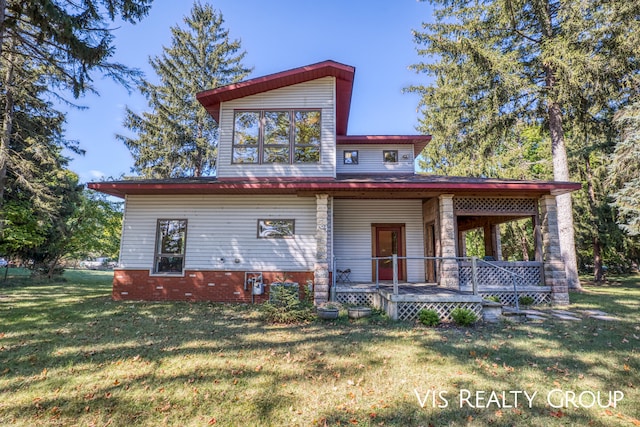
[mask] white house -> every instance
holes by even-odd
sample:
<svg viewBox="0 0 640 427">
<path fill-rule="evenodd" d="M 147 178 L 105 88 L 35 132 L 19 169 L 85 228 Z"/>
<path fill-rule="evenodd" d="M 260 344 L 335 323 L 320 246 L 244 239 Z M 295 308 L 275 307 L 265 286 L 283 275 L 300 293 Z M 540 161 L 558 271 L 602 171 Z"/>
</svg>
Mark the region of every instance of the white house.
<svg viewBox="0 0 640 427">
<path fill-rule="evenodd" d="M 427 135 L 347 135 L 347 129 L 355 68 L 331 60 L 199 93 L 196 98 L 220 125 L 217 177 L 91 182 L 89 188 L 126 199 L 119 264 L 114 273 L 113 298 L 120 299 L 167 300 L 206 300 L 236 302 L 264 301 L 271 283 L 285 279 L 301 284 L 312 284 L 317 303 L 331 298 L 385 306 L 395 317 L 410 318 L 425 304 L 457 299 L 477 306 L 483 295 L 495 294 L 509 302 L 515 280 L 522 291 L 542 300 L 561 304 L 569 302 L 557 231 L 555 195 L 579 189 L 578 183 L 525 181 L 420 175 L 414 172 L 414 161 L 431 138 Z M 534 261 L 509 262 L 501 259 L 499 223 L 524 218 L 532 218 L 536 251 Z M 465 259 L 463 240 L 466 230 L 484 229 L 486 260 Z M 254 282 L 265 283 L 264 295 L 253 295 Z M 420 292 L 428 283 L 430 292 Z"/>
</svg>

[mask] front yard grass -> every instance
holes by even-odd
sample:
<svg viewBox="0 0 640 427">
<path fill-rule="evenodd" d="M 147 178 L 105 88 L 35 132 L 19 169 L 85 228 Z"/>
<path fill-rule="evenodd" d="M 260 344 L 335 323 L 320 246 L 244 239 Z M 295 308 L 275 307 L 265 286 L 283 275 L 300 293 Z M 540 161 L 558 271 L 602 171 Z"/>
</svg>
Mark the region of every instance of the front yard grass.
<svg viewBox="0 0 640 427">
<path fill-rule="evenodd" d="M 640 425 L 640 276 L 627 277 L 600 287 L 587 287 L 585 294 L 571 294 L 572 310 L 603 310 L 619 318 L 616 322 L 585 318 L 581 322 L 545 321 L 524 323 L 431 328 L 411 323 L 376 320 L 321 322 L 283 326 L 264 324 L 254 306 L 177 302 L 163 303 L 115 302 L 110 299 L 111 272 L 67 272 L 65 283 L 31 283 L 25 278 L 10 278 L 7 283 L 0 282 L 0 425 L 95 425 L 268 426 L 272 425 L 455 426 L 567 425 L 620 426 Z M 625 394 L 615 407 L 602 407 L 616 390 Z M 577 407 L 565 400 L 575 394 Z M 468 390 L 470 397 L 461 407 L 461 394 L 466 398 Z M 518 391 L 527 392 L 532 404 Z M 590 405 L 599 393 L 601 401 Z"/>
</svg>

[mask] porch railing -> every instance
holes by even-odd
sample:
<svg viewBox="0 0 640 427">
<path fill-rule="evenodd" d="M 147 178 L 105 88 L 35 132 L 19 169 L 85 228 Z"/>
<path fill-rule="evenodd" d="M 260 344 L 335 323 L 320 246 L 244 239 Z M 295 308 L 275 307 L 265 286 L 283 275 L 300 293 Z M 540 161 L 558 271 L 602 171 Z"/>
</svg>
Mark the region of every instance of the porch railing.
<svg viewBox="0 0 640 427">
<path fill-rule="evenodd" d="M 337 278 L 340 272 L 346 271 L 338 269 L 338 259 L 341 263 L 347 261 L 367 261 L 375 263 L 375 288 L 379 291 L 380 282 L 379 277 L 380 265 L 380 261 L 391 261 L 393 270 L 392 280 L 393 288 L 393 294 L 397 295 L 399 291 L 398 286 L 399 266 L 399 262 L 403 261 L 418 260 L 425 262 L 430 261 L 435 261 L 440 263 L 443 261 L 451 261 L 458 262 L 462 260 L 471 260 L 473 263 L 473 259 L 469 257 L 411 257 L 393 255 L 389 257 L 371 257 L 361 258 L 334 257 L 332 264 L 332 283 L 330 299 L 335 301 L 335 295 L 337 283 Z M 473 294 L 478 295 L 477 281 L 472 281 Z"/>
<path fill-rule="evenodd" d="M 466 289 L 471 288 L 474 295 L 478 295 L 478 286 L 489 287 L 511 285 L 514 293 L 516 309 L 519 310 L 518 287 L 537 286 L 543 284 L 543 264 L 539 262 L 505 262 L 484 260 L 476 257 L 410 257 L 394 255 L 390 257 L 376 257 L 358 258 L 334 257 L 332 265 L 333 273 L 330 299 L 335 300 L 338 272 L 338 260 L 341 264 L 351 261 L 366 261 L 375 263 L 375 286 L 378 291 L 380 284 L 379 275 L 380 261 L 391 261 L 393 269 L 392 281 L 394 294 L 398 295 L 398 274 L 400 261 L 417 260 L 426 261 L 435 261 L 440 265 L 444 261 L 454 261 L 458 263 L 459 271 L 459 289 Z"/>
</svg>

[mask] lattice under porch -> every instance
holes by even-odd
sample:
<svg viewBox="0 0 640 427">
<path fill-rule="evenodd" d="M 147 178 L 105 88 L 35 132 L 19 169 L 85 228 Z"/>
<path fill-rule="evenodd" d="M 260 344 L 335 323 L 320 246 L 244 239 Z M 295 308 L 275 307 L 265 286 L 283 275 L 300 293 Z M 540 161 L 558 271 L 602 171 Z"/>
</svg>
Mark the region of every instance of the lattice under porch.
<svg viewBox="0 0 640 427">
<path fill-rule="evenodd" d="M 533 305 L 540 305 L 551 304 L 552 301 L 551 296 L 551 287 L 547 286 L 528 286 L 526 287 L 517 287 L 518 298 L 525 296 L 531 297 L 533 300 Z M 512 288 L 480 288 L 479 293 L 483 298 L 487 298 L 491 296 L 497 296 L 500 300 L 500 304 L 515 306 L 516 297 Z"/>
<path fill-rule="evenodd" d="M 481 296 L 440 287 L 434 284 L 419 283 L 403 284 L 399 285 L 397 295 L 393 295 L 393 288 L 391 284 L 382 283 L 377 290 L 374 284 L 356 284 L 348 286 L 337 286 L 336 291 L 336 301 L 345 304 L 368 306 L 384 310 L 391 318 L 401 320 L 412 321 L 416 319 L 420 309 L 433 309 L 437 311 L 443 321 L 451 321 L 451 312 L 456 308 L 463 308 L 470 309 L 481 317 L 482 313 L 482 300 Z"/>
</svg>

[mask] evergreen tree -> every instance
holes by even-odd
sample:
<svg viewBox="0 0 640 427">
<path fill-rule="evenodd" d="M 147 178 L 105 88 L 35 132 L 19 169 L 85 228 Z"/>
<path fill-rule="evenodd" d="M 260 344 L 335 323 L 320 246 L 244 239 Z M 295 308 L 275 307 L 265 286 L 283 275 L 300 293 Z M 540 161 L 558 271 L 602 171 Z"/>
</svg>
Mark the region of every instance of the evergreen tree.
<svg viewBox="0 0 640 427">
<path fill-rule="evenodd" d="M 128 108 L 124 126 L 135 133 L 136 137 L 119 136 L 132 153 L 135 163 L 133 170 L 143 177 L 160 178 L 209 175 L 215 173 L 218 129 L 217 124 L 195 98 L 198 92 L 240 81 L 252 71 L 241 64 L 246 53 L 241 52 L 240 40 L 229 40 L 229 31 L 223 28 L 223 18 L 221 13 L 214 10 L 211 6 L 195 3 L 189 16 L 184 18 L 185 28 L 177 26 L 171 28 L 172 38 L 171 45 L 163 49 L 162 55 L 150 59 L 150 63 L 159 78 L 159 85 L 145 79 L 139 88 L 147 99 L 150 110 L 139 115 Z"/>
<path fill-rule="evenodd" d="M 119 82 L 126 84 L 131 77 L 135 77 L 137 73 L 122 65 L 109 60 L 113 53 L 113 35 L 109 23 L 119 19 L 133 23 L 145 16 L 150 8 L 151 0 L 85 0 L 78 2 L 67 0 L 0 0 L 0 85 L 2 92 L 0 143 L 0 210 L 3 204 L 8 172 L 12 173 L 25 183 L 27 179 L 25 174 L 26 168 L 9 170 L 19 166 L 15 159 L 11 160 L 11 138 L 15 135 L 14 128 L 16 124 L 17 105 L 24 94 L 29 95 L 20 77 L 22 64 L 28 61 L 30 70 L 37 70 L 46 90 L 70 89 L 75 98 L 91 88 L 91 78 L 94 72 L 105 74 Z M 41 174 L 35 169 L 30 171 L 36 177 Z M 0 217 L 0 233 L 4 223 Z M 17 133 L 23 133 L 26 129 L 22 129 Z"/>
<path fill-rule="evenodd" d="M 609 182 L 618 190 L 613 193 L 615 205 L 618 209 L 621 222 L 621 228 L 631 236 L 640 236 L 640 101 L 620 111 L 616 118 L 617 123 L 621 129 L 621 138 L 615 148 L 609 167 Z"/>
<path fill-rule="evenodd" d="M 424 25 L 425 32 L 415 32 L 416 42 L 425 47 L 418 53 L 435 59 L 433 63 L 419 63 L 412 67 L 419 72 L 425 72 L 435 78 L 435 84 L 428 86 L 418 86 L 410 89 L 422 94 L 421 104 L 423 108 L 422 131 L 434 134 L 434 140 L 446 141 L 449 151 L 460 155 L 477 153 L 488 154 L 519 126 L 543 125 L 550 139 L 554 180 L 570 181 L 565 138 L 570 129 L 584 129 L 591 135 L 600 135 L 609 127 L 602 124 L 611 118 L 613 112 L 628 102 L 638 82 L 639 58 L 636 47 L 640 45 L 640 3 L 620 0 L 583 0 L 571 2 L 552 0 L 488 0 L 470 3 L 462 0 L 428 0 L 437 8 L 434 12 L 437 22 Z M 557 196 L 561 245 L 569 286 L 578 289 L 577 267 L 571 199 L 570 195 Z"/>
</svg>

